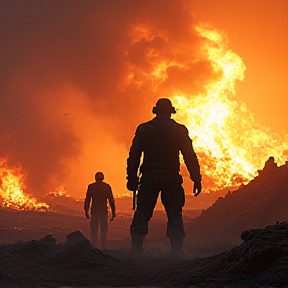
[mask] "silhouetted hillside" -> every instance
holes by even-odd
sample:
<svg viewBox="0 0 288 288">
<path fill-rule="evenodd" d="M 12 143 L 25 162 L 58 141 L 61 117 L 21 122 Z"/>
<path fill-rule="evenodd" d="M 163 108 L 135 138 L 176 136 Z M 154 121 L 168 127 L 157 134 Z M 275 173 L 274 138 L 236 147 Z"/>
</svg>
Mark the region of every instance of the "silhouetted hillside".
<svg viewBox="0 0 288 288">
<path fill-rule="evenodd" d="M 241 236 L 244 243 L 228 252 L 221 253 L 212 257 L 202 259 L 184 260 L 159 257 L 132 259 L 128 254 L 119 256 L 114 250 L 114 255 L 108 255 L 94 248 L 81 232 L 76 231 L 68 235 L 65 243 L 57 244 L 56 239 L 49 235 L 37 241 L 19 242 L 0 246 L 0 287 L 10 288 L 27 287 L 103 287 L 200 287 L 288 287 L 288 223 L 283 222 L 263 229 L 244 231 Z"/>
<path fill-rule="evenodd" d="M 253 228 L 263 228 L 278 221 L 288 221 L 288 163 L 278 168 L 274 161 L 273 157 L 270 157 L 262 171 L 259 171 L 259 175 L 247 185 L 240 188 L 237 191 L 228 193 L 225 198 L 221 197 L 207 210 L 203 211 L 201 215 L 186 225 L 186 238 L 185 240 L 186 250 L 190 250 L 195 256 L 199 255 L 204 256 L 211 255 L 232 248 L 241 243 L 239 236 L 242 231 Z"/>
</svg>

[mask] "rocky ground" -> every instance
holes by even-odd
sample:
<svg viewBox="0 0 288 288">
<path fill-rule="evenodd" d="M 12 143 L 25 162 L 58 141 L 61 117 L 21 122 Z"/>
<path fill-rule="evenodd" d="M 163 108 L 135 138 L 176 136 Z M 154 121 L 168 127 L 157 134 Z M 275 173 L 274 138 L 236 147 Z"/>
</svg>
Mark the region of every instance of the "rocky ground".
<svg viewBox="0 0 288 288">
<path fill-rule="evenodd" d="M 138 287 L 142 286 L 165 287 L 169 286 L 184 287 L 288 287 L 288 222 L 283 222 L 261 229 L 256 229 L 243 232 L 241 236 L 243 243 L 229 251 L 206 258 L 190 259 L 171 259 L 168 254 L 162 255 L 155 253 L 145 254 L 139 259 L 133 259 L 124 251 L 110 251 L 103 253 L 92 246 L 79 230 L 69 234 L 66 241 L 58 244 L 52 236 L 48 235 L 43 239 L 24 242 L 17 242 L 13 244 L 2 244 L 0 252 L 0 287 L 10 288 L 23 287 L 69 287 L 121 286 Z"/>
<path fill-rule="evenodd" d="M 253 228 L 264 228 L 279 221 L 279 222 L 288 221 L 288 162 L 284 165 L 278 167 L 271 156 L 266 163 L 262 171 L 258 171 L 259 175 L 252 180 L 246 185 L 242 186 L 234 192 L 228 193 L 225 197 L 221 197 L 198 217 L 190 221 L 185 227 L 186 234 L 185 241 L 187 245 L 186 250 L 190 247 L 196 252 L 201 250 L 207 252 L 207 254 L 202 253 L 201 257 L 211 256 L 217 253 L 226 251 L 241 244 L 241 240 L 239 236 L 243 231 Z M 158 242 L 161 242 L 159 238 Z"/>
</svg>

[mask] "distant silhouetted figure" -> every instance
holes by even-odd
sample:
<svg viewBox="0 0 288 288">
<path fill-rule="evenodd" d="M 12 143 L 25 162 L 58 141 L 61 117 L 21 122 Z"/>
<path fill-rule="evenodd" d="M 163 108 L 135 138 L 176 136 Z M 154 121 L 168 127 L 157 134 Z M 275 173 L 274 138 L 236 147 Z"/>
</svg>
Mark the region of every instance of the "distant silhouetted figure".
<svg viewBox="0 0 288 288">
<path fill-rule="evenodd" d="M 172 255 L 183 255 L 183 239 L 185 235 L 182 216 L 182 210 L 185 200 L 184 190 L 182 187 L 183 180 L 180 174 L 179 150 L 182 154 L 194 185 L 193 192 L 196 197 L 202 190 L 200 169 L 197 157 L 195 153 L 186 127 L 171 119 L 171 113 L 177 113 L 169 99 L 163 98 L 158 100 L 156 105 L 152 111 L 157 116 L 150 121 L 139 125 L 136 131 L 129 154 L 127 161 L 127 186 L 128 190 L 135 191 L 138 187 L 138 178 L 137 174 L 140 163 L 140 159 L 143 153 L 143 162 L 140 168 L 141 177 L 137 200 L 137 206 L 132 223 L 130 227 L 131 241 L 131 252 L 136 255 L 141 253 L 144 238 L 148 231 L 148 222 L 151 218 L 156 204 L 159 193 L 161 190 L 161 200 L 167 214 L 168 219 L 167 228 L 167 235 L 170 241 Z"/>
<path fill-rule="evenodd" d="M 89 213 L 90 203 L 92 199 L 90 228 L 91 234 L 90 238 L 91 242 L 95 247 L 99 248 L 98 243 L 98 229 L 100 223 L 101 239 L 101 248 L 106 251 L 107 247 L 107 241 L 108 223 L 107 214 L 108 216 L 107 203 L 108 199 L 112 212 L 112 216 L 111 220 L 116 217 L 115 210 L 115 204 L 113 195 L 112 190 L 109 184 L 103 182 L 104 178 L 104 174 L 101 172 L 97 172 L 95 175 L 96 182 L 89 184 L 86 195 L 84 206 L 85 214 L 87 219 L 90 219 Z"/>
</svg>

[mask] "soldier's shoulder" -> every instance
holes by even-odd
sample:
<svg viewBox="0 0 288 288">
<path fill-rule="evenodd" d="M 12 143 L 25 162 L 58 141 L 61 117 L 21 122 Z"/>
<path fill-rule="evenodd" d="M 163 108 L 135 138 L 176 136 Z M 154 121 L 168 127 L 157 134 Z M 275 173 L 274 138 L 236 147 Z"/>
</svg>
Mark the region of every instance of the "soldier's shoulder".
<svg viewBox="0 0 288 288">
<path fill-rule="evenodd" d="M 138 126 L 136 130 L 137 133 L 141 133 L 147 131 L 151 125 L 151 121 L 147 121 L 147 122 L 142 123 L 139 125 Z"/>
<path fill-rule="evenodd" d="M 171 120 L 175 123 L 174 124 L 177 128 L 178 129 L 181 131 L 186 132 L 187 131 L 188 133 L 188 131 L 187 127 L 183 124 L 179 123 L 174 120 Z"/>
<path fill-rule="evenodd" d="M 139 124 L 137 128 L 141 128 L 146 127 L 150 125 L 152 120 L 149 121 L 145 122 L 144 122 L 140 124 Z"/>
</svg>

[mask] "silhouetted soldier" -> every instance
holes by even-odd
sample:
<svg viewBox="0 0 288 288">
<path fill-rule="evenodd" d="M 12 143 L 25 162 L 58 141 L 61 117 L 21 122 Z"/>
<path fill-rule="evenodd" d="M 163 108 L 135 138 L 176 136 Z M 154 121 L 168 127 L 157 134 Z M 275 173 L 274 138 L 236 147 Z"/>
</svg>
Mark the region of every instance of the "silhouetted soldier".
<svg viewBox="0 0 288 288">
<path fill-rule="evenodd" d="M 101 248 L 106 251 L 107 247 L 107 243 L 108 221 L 107 217 L 108 213 L 107 206 L 107 201 L 108 199 L 112 212 L 112 220 L 116 217 L 115 210 L 115 204 L 113 195 L 112 190 L 109 184 L 103 182 L 104 178 L 104 174 L 101 172 L 97 172 L 95 175 L 96 182 L 89 184 L 86 195 L 84 206 L 85 214 L 87 219 L 90 219 L 89 213 L 90 203 L 92 198 L 90 227 L 91 235 L 90 240 L 93 245 L 98 248 L 97 237 L 98 239 L 98 228 L 100 222 L 101 240 Z"/>
<path fill-rule="evenodd" d="M 183 239 L 185 235 L 182 216 L 182 208 L 185 202 L 184 190 L 182 186 L 183 181 L 181 175 L 179 175 L 180 166 L 179 159 L 179 151 L 181 151 L 186 165 L 190 174 L 190 177 L 194 183 L 193 193 L 196 197 L 201 191 L 201 178 L 200 169 L 197 157 L 193 149 L 192 142 L 188 135 L 188 131 L 186 127 L 171 119 L 171 113 L 177 113 L 169 99 L 162 98 L 158 100 L 152 112 L 157 116 L 150 121 L 139 125 L 136 131 L 129 154 L 127 161 L 127 189 L 133 191 L 137 190 L 138 184 L 138 178 L 137 174 L 140 163 L 142 152 L 144 153 L 143 162 L 140 168 L 141 178 L 137 199 L 137 206 L 132 223 L 130 227 L 131 241 L 132 246 L 130 251 L 134 254 L 140 254 L 142 250 L 143 240 L 148 231 L 148 222 L 151 218 L 156 204 L 159 193 L 161 190 L 161 200 L 167 214 L 168 221 L 167 226 L 167 235 L 170 241 L 172 255 L 183 255 Z"/>
</svg>

